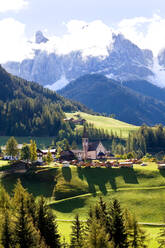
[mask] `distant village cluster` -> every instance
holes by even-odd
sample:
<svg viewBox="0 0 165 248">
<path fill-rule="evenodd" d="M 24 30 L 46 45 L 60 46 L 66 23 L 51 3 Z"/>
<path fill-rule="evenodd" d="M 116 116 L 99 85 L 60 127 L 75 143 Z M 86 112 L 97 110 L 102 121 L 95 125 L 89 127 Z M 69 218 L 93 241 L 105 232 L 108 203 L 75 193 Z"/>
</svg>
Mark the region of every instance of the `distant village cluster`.
<svg viewBox="0 0 165 248">
<path fill-rule="evenodd" d="M 28 148 L 27 151 L 25 148 L 29 147 L 33 149 L 35 144 L 32 140 L 30 145 L 17 144 L 17 148 L 18 150 L 17 154 L 9 154 L 8 150 L 7 145 L 2 147 L 1 148 L 4 160 L 9 160 L 20 161 L 29 163 L 33 162 L 33 164 L 40 165 L 46 164 L 46 162 L 50 163 L 51 162 L 59 162 L 62 166 L 66 167 L 72 165 L 90 167 L 100 167 L 104 166 L 108 168 L 113 167 L 132 168 L 134 163 L 141 163 L 141 161 L 137 159 L 128 159 L 124 161 L 119 161 L 120 158 L 116 157 L 109 151 L 105 148 L 101 141 L 93 142 L 89 142 L 88 136 L 86 132 L 84 131 L 82 139 L 82 149 L 74 149 L 62 150 L 54 147 L 50 149 L 45 149 L 35 148 L 36 151 L 29 151 L 36 154 L 32 154 L 33 159 L 31 159 L 31 153 L 28 158 Z M 48 161 L 45 159 L 48 158 Z M 21 151 L 25 150 L 24 152 Z"/>
<path fill-rule="evenodd" d="M 17 161 L 23 163 L 26 165 L 34 164 L 32 165 L 42 165 L 49 164 L 53 162 L 66 167 L 72 165 L 90 167 L 101 167 L 103 166 L 109 168 L 113 167 L 126 168 L 132 168 L 134 164 L 140 164 L 144 166 L 148 165 L 141 159 L 137 159 L 136 157 L 128 157 L 122 160 L 120 156 L 116 156 L 106 149 L 106 148 L 101 141 L 89 142 L 88 134 L 85 126 L 84 126 L 82 138 L 82 148 L 73 149 L 69 145 L 65 145 L 65 149 L 63 146 L 63 150 L 60 146 L 52 147 L 48 148 L 50 149 L 45 149 L 37 148 L 35 141 L 30 140 L 30 144 L 18 144 L 14 137 L 11 137 L 6 144 L 6 146 L 1 146 L 1 156 L 4 160 Z M 164 161 L 160 162 L 159 160 L 158 165 L 158 169 L 165 169 L 165 165 Z M 71 119 L 67 119 L 67 121 L 73 121 L 72 117 Z M 84 120 L 80 119 L 79 122 Z"/>
</svg>

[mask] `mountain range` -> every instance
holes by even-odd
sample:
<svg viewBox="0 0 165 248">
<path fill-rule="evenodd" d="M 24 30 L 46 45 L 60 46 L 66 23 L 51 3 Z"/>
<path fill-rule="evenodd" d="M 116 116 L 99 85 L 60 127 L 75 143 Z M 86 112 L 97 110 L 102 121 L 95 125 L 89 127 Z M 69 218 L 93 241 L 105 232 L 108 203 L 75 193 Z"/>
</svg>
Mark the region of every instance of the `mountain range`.
<svg viewBox="0 0 165 248">
<path fill-rule="evenodd" d="M 74 100 L 79 101 L 96 112 L 105 113 L 109 115 L 114 114 L 117 119 L 133 124 L 138 125 L 146 124 L 149 125 L 153 125 L 161 123 L 165 125 L 165 90 L 158 87 L 146 81 L 131 81 L 119 82 L 112 79 L 109 79 L 103 75 L 97 74 L 89 74 L 79 78 L 68 85 L 62 89 L 57 92 L 63 96 Z"/>
<path fill-rule="evenodd" d="M 78 50 L 72 51 L 66 54 L 60 54 L 56 51 L 55 46 L 53 52 L 48 51 L 47 46 L 49 43 L 49 39 L 45 37 L 41 31 L 37 31 L 34 44 L 38 47 L 33 49 L 34 54 L 33 58 L 25 59 L 20 62 L 10 61 L 3 65 L 3 66 L 8 72 L 28 80 L 37 82 L 44 86 L 54 90 L 58 90 L 66 86 L 71 81 L 76 79 L 81 76 L 88 74 L 98 73 L 121 82 L 121 81 L 132 80 L 147 80 L 159 86 L 165 85 L 164 79 L 165 59 L 165 50 L 161 51 L 156 58 L 153 55 L 152 51 L 145 49 L 140 49 L 138 46 L 127 39 L 121 34 L 113 34 L 111 43 L 106 47 L 107 55 L 100 56 L 92 55 L 84 56 L 83 50 Z M 88 48 L 92 50 L 94 48 Z"/>
<path fill-rule="evenodd" d="M 145 123 L 149 125 L 154 125 L 160 123 L 165 124 L 165 89 L 158 86 L 165 86 L 165 50 L 161 50 L 156 58 L 153 55 L 152 51 L 146 49 L 142 49 L 127 39 L 121 34 L 112 34 L 112 40 L 106 48 L 107 55 L 84 55 L 84 50 L 78 50 L 67 53 L 60 54 L 55 50 L 49 53 L 47 46 L 49 39 L 45 37 L 41 31 L 37 31 L 35 38 L 34 58 L 26 59 L 20 62 L 11 61 L 3 65 L 6 70 L 12 74 L 30 81 L 34 81 L 49 89 L 56 90 L 60 94 L 67 98 L 83 103 L 89 108 L 96 112 L 110 114 L 115 114 L 116 118 L 123 121 L 137 125 Z M 77 103 L 73 104 L 66 100 L 61 105 L 63 111 L 71 111 L 75 108 L 80 108 L 89 111 L 85 107 Z M 35 84 L 35 91 L 41 90 L 45 94 L 45 90 L 37 84 Z M 61 97 L 56 95 L 58 102 L 63 101 Z M 2 98 L 10 93 L 3 94 L 3 90 L 0 94 Z M 51 96 L 56 93 L 49 92 Z M 12 89 L 8 86 L 9 92 Z"/>
</svg>

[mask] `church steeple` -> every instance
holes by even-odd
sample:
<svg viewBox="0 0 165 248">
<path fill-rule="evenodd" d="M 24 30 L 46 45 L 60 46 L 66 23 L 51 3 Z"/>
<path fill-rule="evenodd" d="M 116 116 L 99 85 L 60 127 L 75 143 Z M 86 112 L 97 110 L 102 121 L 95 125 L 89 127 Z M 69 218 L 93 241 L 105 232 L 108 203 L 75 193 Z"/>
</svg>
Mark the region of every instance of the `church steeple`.
<svg viewBox="0 0 165 248">
<path fill-rule="evenodd" d="M 83 134 L 82 138 L 88 138 L 88 134 L 87 131 L 86 126 L 85 124 L 83 130 Z"/>
<path fill-rule="evenodd" d="M 88 135 L 85 124 L 84 126 L 82 140 L 82 145 L 84 154 L 83 158 L 84 156 L 84 159 L 87 159 L 88 157 Z"/>
</svg>

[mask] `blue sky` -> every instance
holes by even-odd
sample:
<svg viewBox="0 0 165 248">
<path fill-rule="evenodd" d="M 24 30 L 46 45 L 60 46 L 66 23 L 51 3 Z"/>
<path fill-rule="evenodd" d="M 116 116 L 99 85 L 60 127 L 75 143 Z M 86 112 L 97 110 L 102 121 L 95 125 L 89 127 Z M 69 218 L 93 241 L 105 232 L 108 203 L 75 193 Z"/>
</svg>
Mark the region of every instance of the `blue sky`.
<svg viewBox="0 0 165 248">
<path fill-rule="evenodd" d="M 20 60 L 31 55 L 32 49 L 27 41 L 33 39 L 34 33 L 38 30 L 42 30 L 50 41 L 46 50 L 52 50 L 53 43 L 57 45 L 57 50 L 67 52 L 76 49 L 85 49 L 88 54 L 87 47 L 99 46 L 99 53 L 105 53 L 104 49 L 110 41 L 111 32 L 121 32 L 127 38 L 142 48 L 150 48 L 156 55 L 161 48 L 165 46 L 165 4 L 164 0 L 0 0 L 0 31 L 1 35 L 0 44 L 0 63 L 10 60 Z M 86 30 L 82 32 L 82 26 L 89 26 Z"/>
<path fill-rule="evenodd" d="M 37 30 L 42 30 L 47 29 L 50 34 L 54 34 L 59 35 L 63 34 L 66 30 L 63 24 L 73 19 L 79 20 L 83 20 L 89 22 L 100 19 L 106 24 L 110 26 L 114 26 L 123 19 L 128 18 L 140 17 L 141 16 L 151 18 L 154 14 L 158 14 L 162 16 L 160 17 L 165 17 L 165 4 L 164 0 L 27 0 L 28 5 L 24 8 L 19 11 L 7 11 L 1 14 L 0 19 L 11 17 L 25 24 L 26 24 L 26 31 L 29 37 Z M 1 0 L 4 2 L 7 0 Z"/>
</svg>

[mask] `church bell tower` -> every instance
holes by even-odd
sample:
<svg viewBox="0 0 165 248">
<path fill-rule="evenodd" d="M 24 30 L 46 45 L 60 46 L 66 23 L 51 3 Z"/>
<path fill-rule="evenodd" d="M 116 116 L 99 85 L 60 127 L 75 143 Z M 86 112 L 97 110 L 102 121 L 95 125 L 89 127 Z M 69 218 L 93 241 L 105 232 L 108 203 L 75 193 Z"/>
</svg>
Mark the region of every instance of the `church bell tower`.
<svg viewBox="0 0 165 248">
<path fill-rule="evenodd" d="M 84 127 L 82 139 L 82 144 L 84 155 L 83 153 L 83 158 L 85 161 L 88 157 L 88 136 L 85 125 Z"/>
</svg>

